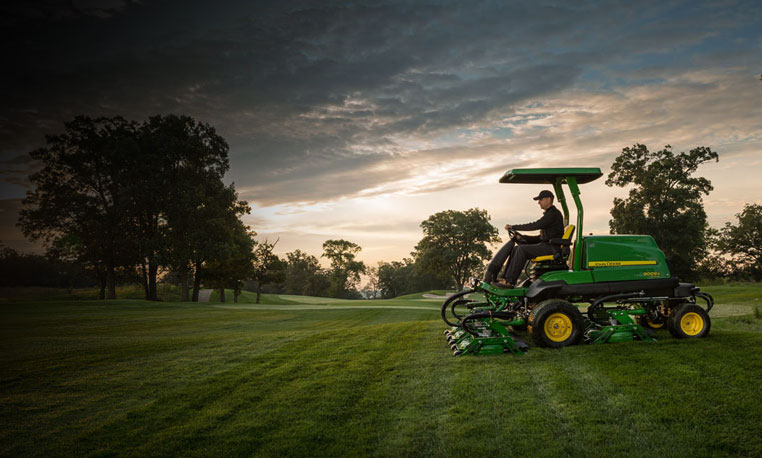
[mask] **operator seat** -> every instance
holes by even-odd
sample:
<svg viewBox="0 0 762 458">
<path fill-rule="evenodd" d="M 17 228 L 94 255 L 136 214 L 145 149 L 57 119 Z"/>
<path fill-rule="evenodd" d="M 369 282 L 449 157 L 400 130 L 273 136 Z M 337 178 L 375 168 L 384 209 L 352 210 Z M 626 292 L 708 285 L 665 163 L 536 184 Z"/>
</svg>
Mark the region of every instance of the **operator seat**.
<svg viewBox="0 0 762 458">
<path fill-rule="evenodd" d="M 549 241 L 555 249 L 555 253 L 551 255 L 538 256 L 530 260 L 529 277 L 533 281 L 541 275 L 547 272 L 557 270 L 564 270 L 568 269 L 567 261 L 570 255 L 572 239 L 575 229 L 575 225 L 567 225 L 561 238 L 554 238 Z"/>
</svg>

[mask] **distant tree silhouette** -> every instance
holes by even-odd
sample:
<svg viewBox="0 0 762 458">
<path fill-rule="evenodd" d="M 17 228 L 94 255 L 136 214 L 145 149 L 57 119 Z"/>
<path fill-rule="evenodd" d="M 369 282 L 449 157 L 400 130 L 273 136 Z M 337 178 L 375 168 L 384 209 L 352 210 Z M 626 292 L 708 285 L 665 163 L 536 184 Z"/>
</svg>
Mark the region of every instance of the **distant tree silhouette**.
<svg viewBox="0 0 762 458">
<path fill-rule="evenodd" d="M 286 294 L 290 294 L 314 296 L 327 296 L 330 285 L 329 274 L 320 265 L 319 260 L 314 256 L 305 253 L 298 249 L 287 254 L 286 265 L 283 282 L 283 289 Z"/>
<path fill-rule="evenodd" d="M 132 203 L 130 196 L 126 193 L 130 158 L 140 149 L 137 140 L 137 124 L 119 117 L 94 119 L 80 116 L 65 125 L 65 133 L 47 137 L 47 146 L 30 152 L 32 158 L 42 162 L 43 168 L 29 178 L 35 187 L 26 194 L 20 214 L 19 225 L 26 236 L 33 240 L 43 240 L 48 246 L 65 245 L 81 259 L 103 273 L 108 298 L 115 298 L 116 268 L 130 263 L 133 251 L 125 237 L 130 225 L 129 208 Z"/>
<path fill-rule="evenodd" d="M 729 270 L 737 275 L 742 275 L 757 281 L 762 280 L 762 205 L 756 204 L 746 204 L 741 212 L 736 215 L 738 223 L 726 222 L 724 227 L 718 231 L 714 231 L 713 246 L 718 252 L 730 258 L 728 263 L 731 268 L 726 270 L 727 274 Z"/>
<path fill-rule="evenodd" d="M 259 304 L 263 286 L 273 283 L 279 283 L 283 281 L 285 274 L 287 264 L 272 252 L 278 242 L 270 242 L 266 240 L 257 244 L 254 253 L 254 263 L 253 272 L 250 278 L 256 282 L 256 303 Z"/>
<path fill-rule="evenodd" d="M 144 229 L 140 236 L 144 243 L 144 255 L 150 265 L 152 259 L 157 259 L 177 272 L 182 284 L 181 300 L 188 300 L 188 285 L 193 274 L 193 287 L 192 300 L 197 301 L 203 273 L 204 262 L 213 259 L 221 252 L 227 252 L 235 237 L 238 217 L 251 211 L 246 202 L 239 201 L 233 185 L 225 186 L 222 179 L 229 166 L 227 143 L 211 126 L 198 122 L 188 116 L 168 115 L 152 117 L 141 126 L 141 139 L 145 161 L 142 167 L 145 179 L 136 181 L 151 191 L 143 194 L 139 208 L 144 210 Z"/>
<path fill-rule="evenodd" d="M 245 280 L 251 279 L 255 274 L 255 256 L 254 249 L 257 244 L 254 238 L 257 234 L 251 230 L 240 221 L 236 221 L 233 226 L 232 237 L 226 247 L 219 247 L 213 258 L 207 261 L 203 269 L 206 283 L 220 290 L 220 301 L 225 303 L 225 294 L 224 289 L 228 287 L 232 288 L 234 293 L 234 302 L 237 302 Z"/>
<path fill-rule="evenodd" d="M 205 262 L 213 260 L 221 262 L 220 256 L 248 256 L 252 247 L 239 243 L 242 224 L 239 217 L 250 211 L 248 203 L 239 200 L 233 185 L 225 185 L 221 180 L 228 167 L 228 145 L 213 127 L 196 121 L 187 116 L 168 115 L 152 117 L 142 125 L 119 117 L 92 119 L 81 115 L 65 125 L 64 134 L 47 137 L 47 145 L 30 153 L 33 158 L 42 162 L 43 168 L 29 178 L 36 187 L 24 199 L 19 224 L 25 235 L 33 240 L 43 240 L 51 252 L 67 258 L 75 258 L 95 271 L 101 285 L 101 297 L 115 298 L 116 269 L 140 269 L 146 299 L 157 300 L 156 283 L 160 266 L 167 266 L 177 272 L 183 284 L 183 301 L 188 299 L 188 283 L 190 276 L 194 276 L 193 300 L 197 300 Z M 248 254 L 235 253 L 235 249 L 248 250 Z"/>
<path fill-rule="evenodd" d="M 331 262 L 330 284 L 328 295 L 332 297 L 345 298 L 357 295 L 356 286 L 360 279 L 360 274 L 364 273 L 366 268 L 364 263 L 355 259 L 357 253 L 359 253 L 362 249 L 358 244 L 341 239 L 337 240 L 328 240 L 322 244 L 324 252 L 322 256 L 328 258 Z"/>
</svg>

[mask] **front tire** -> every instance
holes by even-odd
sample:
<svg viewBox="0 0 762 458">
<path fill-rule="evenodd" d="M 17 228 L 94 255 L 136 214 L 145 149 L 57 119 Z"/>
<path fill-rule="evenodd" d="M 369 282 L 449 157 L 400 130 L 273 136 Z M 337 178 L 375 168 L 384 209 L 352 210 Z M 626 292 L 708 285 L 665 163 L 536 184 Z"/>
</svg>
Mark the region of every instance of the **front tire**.
<svg viewBox="0 0 762 458">
<path fill-rule="evenodd" d="M 667 324 L 670 332 L 675 338 L 683 339 L 684 338 L 698 338 L 705 337 L 709 332 L 711 325 L 710 317 L 705 309 L 695 304 L 686 303 L 679 306 L 670 314 Z"/>
<path fill-rule="evenodd" d="M 535 344 L 540 347 L 559 348 L 577 344 L 582 340 L 584 333 L 584 319 L 577 307 L 566 301 L 558 299 L 550 299 L 535 306 L 530 314 L 530 333 Z"/>
</svg>

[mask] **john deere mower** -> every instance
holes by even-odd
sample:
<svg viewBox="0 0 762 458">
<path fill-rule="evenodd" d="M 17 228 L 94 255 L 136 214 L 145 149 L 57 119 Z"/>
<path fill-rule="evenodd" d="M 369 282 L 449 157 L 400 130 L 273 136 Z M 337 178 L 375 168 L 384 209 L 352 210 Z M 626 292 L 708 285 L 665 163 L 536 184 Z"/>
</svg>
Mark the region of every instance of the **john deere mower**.
<svg viewBox="0 0 762 458">
<path fill-rule="evenodd" d="M 527 277 L 512 289 L 494 287 L 488 280 L 495 277 L 500 266 L 493 261 L 481 281 L 475 278 L 471 287 L 447 298 L 441 308 L 441 317 L 449 327 L 444 333 L 454 355 L 479 355 L 504 353 L 523 354 L 530 345 L 517 339 L 515 332 L 527 330 L 535 346 L 557 348 L 586 343 L 600 343 L 653 340 L 653 329 L 666 327 L 675 338 L 699 338 L 708 335 L 711 323 L 708 313 L 713 305 L 713 298 L 693 284 L 682 282 L 671 275 L 664 256 L 652 237 L 647 235 L 583 235 L 583 213 L 579 185 L 591 182 L 603 176 L 599 168 L 511 169 L 500 178 L 500 183 L 552 185 L 564 216 L 565 231 L 562 238 L 550 240 L 555 254 L 530 259 L 524 270 Z M 569 224 L 569 211 L 562 185 L 568 187 L 577 210 L 576 227 Z"/>
</svg>

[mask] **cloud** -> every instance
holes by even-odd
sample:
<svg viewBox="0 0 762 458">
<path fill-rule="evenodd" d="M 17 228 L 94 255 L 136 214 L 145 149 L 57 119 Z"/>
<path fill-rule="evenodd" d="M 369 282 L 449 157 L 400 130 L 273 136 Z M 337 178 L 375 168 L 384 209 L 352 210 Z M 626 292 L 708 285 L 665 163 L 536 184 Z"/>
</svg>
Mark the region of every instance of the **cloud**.
<svg viewBox="0 0 762 458">
<path fill-rule="evenodd" d="M 11 72 L 6 78 L 13 90 L 7 99 L 5 129 L 0 131 L 4 146 L 15 153 L 41 140 L 40 133 L 60 129 L 60 123 L 76 114 L 121 114 L 138 119 L 158 112 L 181 111 L 215 123 L 238 149 L 237 156 L 272 161 L 275 169 L 287 168 L 307 154 L 343 157 L 359 150 L 385 154 L 396 149 L 396 136 L 431 135 L 441 130 L 477 123 L 497 112 L 509 112 L 515 103 L 570 87 L 586 67 L 619 61 L 623 55 L 663 52 L 667 42 L 672 48 L 698 42 L 719 32 L 714 20 L 695 29 L 710 13 L 715 21 L 729 14 L 717 9 L 698 15 L 673 13 L 668 28 L 659 17 L 670 7 L 647 2 L 634 9 L 606 3 L 577 6 L 442 3 L 438 5 L 419 3 L 366 5 L 341 2 L 270 3 L 228 2 L 211 10 L 198 3 L 163 2 L 111 7 L 109 15 L 71 14 L 62 6 L 58 14 L 43 8 L 30 16 L 43 24 L 33 39 L 8 41 Z M 7 39 L 31 23 L 24 20 L 8 31 Z M 337 110 L 354 102 L 354 110 Z M 336 115 L 316 117 L 320 112 Z"/>
<path fill-rule="evenodd" d="M 756 1 L 725 3 L 665 1 L 563 3 L 463 2 L 225 1 L 210 8 L 207 2 L 178 0 L 159 2 L 64 3 L 50 2 L 41 6 L 18 2 L 3 5 L 0 39 L 7 70 L 0 75 L 4 105 L 0 110 L 0 166 L 6 197 L 21 197 L 25 175 L 36 166 L 20 158 L 77 114 L 119 115 L 138 120 L 159 113 L 180 112 L 212 124 L 230 143 L 231 169 L 227 177 L 256 208 L 255 226 L 304 234 L 309 230 L 331 232 L 308 224 L 300 217 L 320 218 L 320 212 L 330 214 L 333 229 L 384 235 L 391 218 L 407 228 L 449 202 L 463 207 L 485 205 L 459 198 L 457 189 L 490 193 L 494 182 L 507 168 L 536 165 L 608 165 L 621 148 L 640 141 L 656 149 L 670 142 L 678 151 L 704 144 L 720 151 L 722 160 L 757 156 L 761 142 L 759 96 L 759 48 L 762 17 Z M 387 212 L 383 199 L 394 199 L 416 208 L 404 217 L 381 217 L 355 229 L 341 212 L 358 212 L 362 204 Z M 605 211 L 596 224 L 605 228 Z"/>
</svg>

